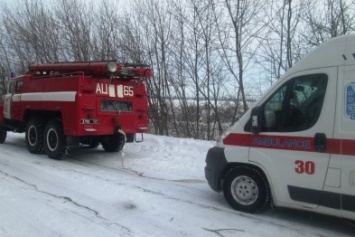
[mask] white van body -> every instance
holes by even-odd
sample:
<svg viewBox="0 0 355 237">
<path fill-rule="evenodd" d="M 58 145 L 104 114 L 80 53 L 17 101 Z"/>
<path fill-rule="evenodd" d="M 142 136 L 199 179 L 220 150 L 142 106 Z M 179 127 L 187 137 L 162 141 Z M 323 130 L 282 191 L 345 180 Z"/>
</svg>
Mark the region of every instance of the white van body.
<svg viewBox="0 0 355 237">
<path fill-rule="evenodd" d="M 268 207 L 271 202 L 276 206 L 306 210 L 355 220 L 355 35 L 348 35 L 335 38 L 323 44 L 290 69 L 272 88 L 245 113 L 243 117 L 226 132 L 216 146 L 210 149 L 206 158 L 205 174 L 211 188 L 217 192 L 223 191 L 228 203 L 235 209 L 248 212 L 257 212 Z"/>
</svg>

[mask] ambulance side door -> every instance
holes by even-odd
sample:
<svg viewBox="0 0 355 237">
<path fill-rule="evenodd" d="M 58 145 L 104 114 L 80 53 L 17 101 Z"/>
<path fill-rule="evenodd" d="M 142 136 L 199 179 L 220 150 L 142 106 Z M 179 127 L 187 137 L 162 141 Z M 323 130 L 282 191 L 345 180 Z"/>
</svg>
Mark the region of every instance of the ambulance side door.
<svg viewBox="0 0 355 237">
<path fill-rule="evenodd" d="M 321 201 L 323 188 L 330 156 L 326 151 L 327 140 L 333 136 L 334 118 L 336 91 L 337 67 L 332 67 L 305 71 L 293 74 L 268 97 L 258 108 L 261 119 L 261 132 L 252 134 L 251 146 L 248 160 L 263 168 L 269 178 L 274 203 L 279 206 L 283 206 L 316 208 Z"/>
<path fill-rule="evenodd" d="M 325 183 L 327 192 L 332 195 L 333 202 L 331 202 L 329 207 L 335 209 L 342 209 L 342 213 L 343 217 L 348 218 L 355 219 L 355 75 L 355 65 L 340 67 L 338 89 L 336 117 L 334 133 L 334 138 L 331 143 L 333 150 L 329 167 L 327 178 Z"/>
</svg>

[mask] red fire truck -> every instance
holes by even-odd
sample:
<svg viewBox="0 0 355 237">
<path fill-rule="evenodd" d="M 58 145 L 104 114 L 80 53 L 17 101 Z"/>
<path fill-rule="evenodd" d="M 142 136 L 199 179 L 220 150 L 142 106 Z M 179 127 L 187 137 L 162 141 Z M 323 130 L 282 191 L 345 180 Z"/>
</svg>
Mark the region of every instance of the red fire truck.
<svg viewBox="0 0 355 237">
<path fill-rule="evenodd" d="M 147 115 L 148 111 L 146 87 L 144 81 L 151 76 L 151 69 L 145 64 L 119 64 L 113 61 L 102 61 L 100 62 L 76 62 L 45 64 L 34 64 L 29 66 L 26 73 L 10 80 L 6 95 L 2 96 L 0 106 L 0 143 L 4 143 L 8 131 L 25 133 L 27 147 L 30 153 L 45 153 L 52 159 L 63 159 L 69 146 L 84 145 L 96 148 L 100 143 L 105 151 L 110 152 L 120 151 L 126 142 L 134 142 L 136 133 L 147 133 Z"/>
</svg>

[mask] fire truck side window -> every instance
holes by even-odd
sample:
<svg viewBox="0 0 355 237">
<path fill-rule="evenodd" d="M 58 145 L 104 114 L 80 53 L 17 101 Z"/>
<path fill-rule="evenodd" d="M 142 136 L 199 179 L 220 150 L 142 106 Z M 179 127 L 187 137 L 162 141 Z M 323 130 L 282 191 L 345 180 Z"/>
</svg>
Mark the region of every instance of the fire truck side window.
<svg viewBox="0 0 355 237">
<path fill-rule="evenodd" d="M 22 87 L 23 83 L 22 80 L 18 80 L 20 81 L 16 81 L 15 92 L 16 93 L 22 93 Z"/>
<path fill-rule="evenodd" d="M 269 132 L 291 132 L 302 131 L 310 128 L 318 121 L 322 108 L 327 82 L 327 76 L 324 74 L 316 74 L 314 75 L 308 75 L 295 78 L 285 84 L 277 91 L 274 94 L 263 106 L 262 131 Z"/>
<path fill-rule="evenodd" d="M 12 94 L 13 92 L 13 81 L 11 81 L 13 80 L 9 81 L 7 88 L 7 92 L 8 94 Z"/>
</svg>

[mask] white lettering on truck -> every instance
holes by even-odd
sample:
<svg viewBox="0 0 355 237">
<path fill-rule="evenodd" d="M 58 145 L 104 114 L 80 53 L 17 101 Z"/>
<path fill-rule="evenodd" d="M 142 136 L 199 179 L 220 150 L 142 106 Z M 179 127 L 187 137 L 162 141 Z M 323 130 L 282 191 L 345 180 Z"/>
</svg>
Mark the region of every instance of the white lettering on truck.
<svg viewBox="0 0 355 237">
<path fill-rule="evenodd" d="M 134 95 L 133 86 L 131 86 L 117 85 L 115 88 L 115 85 L 110 85 L 106 83 L 97 83 L 96 90 L 96 92 L 97 94 L 108 95 L 111 97 L 116 97 L 121 98 L 130 96 L 129 97 L 135 96 Z"/>
</svg>

